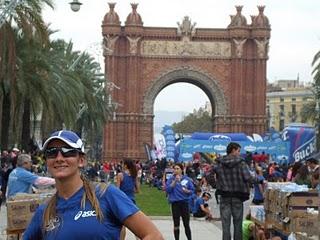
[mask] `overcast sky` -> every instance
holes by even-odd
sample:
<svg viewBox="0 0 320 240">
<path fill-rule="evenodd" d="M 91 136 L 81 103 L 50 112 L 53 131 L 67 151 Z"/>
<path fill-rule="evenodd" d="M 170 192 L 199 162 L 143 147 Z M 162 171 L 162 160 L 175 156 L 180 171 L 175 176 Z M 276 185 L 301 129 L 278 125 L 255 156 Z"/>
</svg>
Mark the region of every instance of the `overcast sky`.
<svg viewBox="0 0 320 240">
<path fill-rule="evenodd" d="M 311 63 L 314 56 L 320 49 L 320 22 L 319 18 L 320 0 L 241 0 L 144 0 L 133 1 L 121 0 L 113 0 L 116 4 L 115 11 L 118 13 L 122 26 L 131 10 L 130 2 L 139 3 L 138 12 L 141 16 L 145 26 L 177 27 L 177 21 L 181 22 L 184 16 L 188 15 L 192 21 L 197 23 L 196 28 L 226 28 L 230 22 L 229 14 L 236 14 L 235 5 L 244 5 L 242 12 L 247 19 L 247 23 L 251 23 L 250 15 L 258 15 L 257 5 L 266 5 L 264 12 L 271 24 L 271 35 L 269 53 L 269 59 L 267 65 L 267 78 L 271 81 L 279 79 L 296 79 L 299 73 L 300 80 L 307 82 L 312 81 L 311 70 Z M 103 61 L 99 50 L 99 44 L 102 40 L 101 33 L 101 24 L 104 16 L 109 10 L 107 0 L 80 0 L 83 4 L 77 13 L 71 11 L 68 3 L 73 0 L 55 0 L 55 10 L 46 9 L 44 13 L 45 20 L 51 23 L 51 29 L 60 31 L 53 37 L 72 41 L 76 50 L 86 50 L 94 54 L 99 62 Z M 191 111 L 203 105 L 208 99 L 202 90 L 192 85 L 179 83 L 171 85 L 159 93 L 154 106 L 155 110 Z M 175 101 L 178 95 L 180 101 Z"/>
</svg>

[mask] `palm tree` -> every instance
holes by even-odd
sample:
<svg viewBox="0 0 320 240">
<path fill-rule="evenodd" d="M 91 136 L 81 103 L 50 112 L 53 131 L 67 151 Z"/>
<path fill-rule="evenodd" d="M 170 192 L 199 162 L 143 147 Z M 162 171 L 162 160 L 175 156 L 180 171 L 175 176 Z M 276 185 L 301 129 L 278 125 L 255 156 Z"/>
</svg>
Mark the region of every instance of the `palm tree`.
<svg viewBox="0 0 320 240">
<path fill-rule="evenodd" d="M 14 132 L 15 140 L 21 142 L 21 149 L 30 150 L 28 144 L 30 142 L 31 124 L 31 118 L 36 119 L 41 109 L 39 106 L 48 91 L 46 84 L 46 79 L 47 73 L 50 69 L 50 59 L 45 54 L 49 48 L 49 42 L 44 43 L 35 31 L 33 39 L 27 39 L 23 36 L 21 37 L 17 36 L 17 44 L 18 48 L 17 53 L 17 64 L 18 68 L 17 73 L 17 98 L 16 111 L 18 114 L 13 120 L 14 126 L 12 130 Z"/>
<path fill-rule="evenodd" d="M 7 148 L 9 143 L 8 136 L 14 136 L 10 131 L 9 132 L 11 119 L 15 119 L 15 112 L 17 93 L 16 94 L 17 84 L 17 56 L 16 33 L 23 35 L 27 39 L 32 39 L 34 31 L 38 32 L 40 39 L 47 42 L 48 38 L 47 29 L 42 17 L 41 12 L 44 5 L 48 5 L 53 9 L 52 0 L 28 0 L 17 6 L 15 10 L 1 27 L 0 30 L 0 37 L 1 41 L 0 48 L 0 81 L 2 101 L 0 105 L 2 118 L 1 119 L 1 144 L 2 148 Z"/>
<path fill-rule="evenodd" d="M 67 43 L 62 40 L 56 40 L 51 43 L 50 60 L 50 64 L 51 68 L 47 77 L 47 85 L 49 93 L 47 99 L 43 99 L 43 107 L 46 111 L 42 116 L 42 126 L 41 131 L 44 137 L 48 135 L 50 131 L 63 127 L 75 130 L 81 135 L 84 132 L 88 141 L 93 142 L 97 132 L 101 132 L 109 114 L 106 102 L 107 97 L 107 93 L 104 86 L 105 80 L 103 75 L 100 71 L 100 66 L 89 54 L 73 51 L 73 45 L 71 42 Z"/>
</svg>

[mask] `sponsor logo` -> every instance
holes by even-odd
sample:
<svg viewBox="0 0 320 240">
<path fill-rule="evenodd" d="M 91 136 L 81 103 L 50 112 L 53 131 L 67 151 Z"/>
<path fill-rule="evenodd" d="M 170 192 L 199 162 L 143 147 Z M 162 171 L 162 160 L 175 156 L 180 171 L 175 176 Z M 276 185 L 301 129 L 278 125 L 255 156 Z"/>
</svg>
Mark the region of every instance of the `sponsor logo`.
<svg viewBox="0 0 320 240">
<path fill-rule="evenodd" d="M 190 153 L 183 153 L 182 156 L 184 158 L 191 158 L 192 156 L 192 154 Z"/>
<path fill-rule="evenodd" d="M 96 216 L 96 212 L 93 210 L 89 210 L 91 211 L 80 211 L 75 215 L 74 220 L 77 221 L 80 217 L 85 218 L 90 217 L 94 217 Z"/>
<path fill-rule="evenodd" d="M 293 156 L 296 162 L 300 161 L 306 158 L 312 154 L 315 150 L 315 137 L 312 138 L 304 144 L 302 145 L 294 151 Z"/>
<path fill-rule="evenodd" d="M 213 135 L 215 136 L 211 136 L 209 139 L 210 141 L 219 140 L 226 140 L 231 141 L 231 138 L 225 135 Z"/>
<path fill-rule="evenodd" d="M 49 224 L 45 226 L 45 230 L 48 232 L 53 230 L 59 227 L 61 223 L 61 219 L 57 216 L 55 218 L 51 218 L 48 223 Z"/>
<path fill-rule="evenodd" d="M 225 151 L 226 150 L 226 146 L 225 146 L 221 144 L 220 145 L 216 145 L 214 146 L 214 150 L 221 151 Z"/>
<path fill-rule="evenodd" d="M 246 151 L 247 151 L 251 152 L 256 150 L 256 147 L 252 145 L 247 145 L 249 146 L 245 146 L 244 149 Z"/>
<path fill-rule="evenodd" d="M 261 146 L 257 147 L 257 150 L 266 150 L 268 148 L 265 146 Z"/>
<path fill-rule="evenodd" d="M 166 130 L 165 133 L 165 134 L 169 135 L 170 134 L 174 134 L 173 130 L 169 129 L 170 130 Z"/>
<path fill-rule="evenodd" d="M 214 147 L 211 145 L 204 145 L 203 144 L 202 149 L 212 149 Z"/>
<path fill-rule="evenodd" d="M 169 135 L 165 137 L 166 141 L 171 140 L 175 140 L 175 137 L 173 135 Z"/>
<path fill-rule="evenodd" d="M 167 146 L 166 149 L 168 151 L 175 151 L 175 147 L 173 146 Z"/>
</svg>

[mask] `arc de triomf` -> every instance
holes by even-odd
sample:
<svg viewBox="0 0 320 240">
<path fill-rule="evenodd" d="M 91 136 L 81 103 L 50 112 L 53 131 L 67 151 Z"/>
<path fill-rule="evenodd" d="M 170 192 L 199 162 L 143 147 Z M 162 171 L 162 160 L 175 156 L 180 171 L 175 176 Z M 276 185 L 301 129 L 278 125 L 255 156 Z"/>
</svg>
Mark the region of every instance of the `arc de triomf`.
<svg viewBox="0 0 320 240">
<path fill-rule="evenodd" d="M 141 17 L 137 11 L 137 4 L 131 4 L 132 12 L 128 15 L 123 27 L 120 22 L 119 17 L 115 10 L 115 3 L 109 3 L 109 12 L 105 15 L 102 25 L 102 30 L 104 41 L 105 73 L 110 87 L 117 86 L 121 89 L 112 90 L 112 98 L 117 103 L 113 118 L 106 126 L 104 132 L 104 147 L 103 160 L 120 160 L 124 157 L 129 157 L 133 159 L 146 159 L 144 143 L 152 144 L 153 138 L 153 120 L 154 116 L 153 107 L 155 99 L 161 90 L 171 84 L 179 82 L 187 82 L 195 85 L 202 89 L 210 100 L 213 109 L 212 120 L 213 132 L 229 132 L 264 133 L 266 125 L 266 115 L 265 111 L 266 99 L 266 64 L 268 57 L 268 44 L 271 30 L 268 18 L 264 14 L 264 6 L 258 6 L 258 15 L 251 17 L 251 24 L 248 24 L 246 18 L 241 14 L 242 6 L 236 6 L 236 14 L 231 16 L 230 24 L 225 29 L 209 28 L 197 28 L 188 16 L 182 18 L 177 28 L 161 27 L 145 27 Z"/>
</svg>

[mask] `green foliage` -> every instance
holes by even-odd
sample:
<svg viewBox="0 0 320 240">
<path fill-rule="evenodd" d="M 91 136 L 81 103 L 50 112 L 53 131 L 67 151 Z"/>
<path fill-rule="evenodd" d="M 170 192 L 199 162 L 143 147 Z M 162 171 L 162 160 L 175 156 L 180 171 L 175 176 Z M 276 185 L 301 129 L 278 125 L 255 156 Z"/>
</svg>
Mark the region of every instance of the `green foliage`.
<svg viewBox="0 0 320 240">
<path fill-rule="evenodd" d="M 178 123 L 174 123 L 172 126 L 175 132 L 178 133 L 191 133 L 197 131 L 207 132 L 211 132 L 212 130 L 212 118 L 209 113 L 202 108 L 198 109 L 200 110 L 194 110 L 194 112 L 184 117 L 182 121 Z"/>
<path fill-rule="evenodd" d="M 314 101 L 305 103 L 300 113 L 302 118 L 303 123 L 304 122 L 308 120 L 311 120 L 316 123 L 319 124 L 320 116 L 320 111 L 319 107 L 320 101 L 320 51 L 315 54 L 315 55 L 312 62 L 313 72 L 312 70 L 313 79 L 312 90 L 314 94 Z"/>
<path fill-rule="evenodd" d="M 136 199 L 137 205 L 146 215 L 151 216 L 169 216 L 171 215 L 170 206 L 166 198 L 165 192 L 157 189 L 158 188 L 152 187 L 147 186 L 149 185 L 142 184 L 141 187 L 140 193 L 136 194 Z"/>
</svg>

